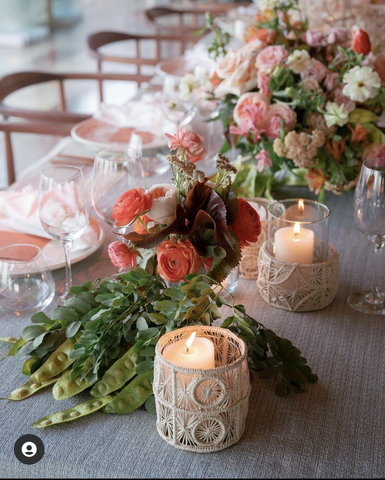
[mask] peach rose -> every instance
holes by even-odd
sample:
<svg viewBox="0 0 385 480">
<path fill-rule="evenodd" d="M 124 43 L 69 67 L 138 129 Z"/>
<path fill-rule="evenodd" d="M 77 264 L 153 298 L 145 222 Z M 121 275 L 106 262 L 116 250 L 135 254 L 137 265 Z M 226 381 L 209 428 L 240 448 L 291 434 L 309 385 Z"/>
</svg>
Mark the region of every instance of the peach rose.
<svg viewBox="0 0 385 480">
<path fill-rule="evenodd" d="M 319 83 L 325 78 L 328 72 L 327 68 L 324 64 L 317 60 L 311 57 L 311 61 L 308 68 L 303 72 L 301 74 L 301 78 L 303 79 L 308 78 L 312 78 L 316 79 Z"/>
<path fill-rule="evenodd" d="M 153 200 L 151 194 L 147 193 L 143 188 L 139 188 L 130 190 L 121 195 L 113 207 L 113 217 L 116 222 L 116 226 L 125 226 L 130 224 L 136 217 L 145 213 L 151 208 Z"/>
<path fill-rule="evenodd" d="M 197 273 L 202 264 L 202 258 L 197 253 L 195 249 L 189 240 L 182 241 L 173 237 L 169 240 L 166 240 L 157 247 L 157 252 L 158 272 L 162 278 L 170 282 L 178 282 L 184 279 L 187 274 L 192 273 Z"/>
<path fill-rule="evenodd" d="M 230 76 L 239 66 L 244 60 L 244 56 L 238 51 L 230 50 L 223 58 L 219 63 L 217 69 L 217 73 L 220 77 L 224 79 Z"/>
<path fill-rule="evenodd" d="M 241 47 L 240 52 L 243 55 L 257 54 L 259 51 L 267 47 L 266 43 L 257 38 L 254 39 L 249 41 Z"/>
<path fill-rule="evenodd" d="M 118 241 L 114 241 L 116 242 L 111 243 L 108 248 L 108 252 L 110 259 L 114 266 L 119 267 L 121 271 L 128 267 L 135 268 L 137 264 L 136 256 L 141 255 L 137 251 L 129 249 L 127 245 Z"/>
<path fill-rule="evenodd" d="M 238 96 L 242 95 L 243 93 L 254 89 L 257 85 L 256 71 L 254 63 L 254 57 L 250 56 L 245 58 L 239 54 L 242 60 L 228 77 L 223 80 L 215 90 L 215 96 L 219 98 L 223 98 L 228 94 L 232 94 Z"/>
<path fill-rule="evenodd" d="M 275 67 L 283 63 L 289 55 L 288 51 L 283 47 L 279 45 L 274 46 L 270 46 L 261 51 L 257 56 L 256 61 L 256 67 L 260 70 L 265 73 L 271 73 Z"/>
<path fill-rule="evenodd" d="M 175 135 L 166 134 L 169 140 L 168 145 L 171 151 L 178 150 L 178 154 L 184 152 L 189 160 L 193 163 L 195 163 L 203 159 L 207 154 L 207 152 L 203 146 L 204 138 L 201 136 L 190 131 L 185 131 L 184 127 L 179 127 Z"/>
<path fill-rule="evenodd" d="M 160 184 L 156 185 L 153 185 L 148 192 L 152 195 L 153 201 L 152 206 L 147 215 L 155 224 L 166 225 L 170 225 L 176 217 L 177 193 L 177 188 L 172 184 Z"/>
<path fill-rule="evenodd" d="M 259 214 L 246 200 L 240 198 L 237 199 L 238 205 L 238 210 L 235 223 L 230 228 L 234 233 L 238 239 L 242 248 L 248 246 L 252 243 L 256 243 L 261 232 L 261 224 Z"/>
<path fill-rule="evenodd" d="M 248 93 L 243 93 L 238 100 L 233 113 L 233 117 L 235 121 L 238 125 L 247 124 L 253 125 L 257 126 L 257 125 L 261 124 L 267 111 L 269 104 L 269 99 L 265 96 L 260 93 L 250 92 Z"/>
<path fill-rule="evenodd" d="M 297 119 L 296 113 L 288 106 L 283 104 L 273 104 L 268 107 L 263 123 L 266 130 L 265 134 L 269 138 L 275 138 L 279 137 L 281 129 L 281 122 L 283 119 L 285 126 L 285 134 L 294 129 Z"/>
</svg>

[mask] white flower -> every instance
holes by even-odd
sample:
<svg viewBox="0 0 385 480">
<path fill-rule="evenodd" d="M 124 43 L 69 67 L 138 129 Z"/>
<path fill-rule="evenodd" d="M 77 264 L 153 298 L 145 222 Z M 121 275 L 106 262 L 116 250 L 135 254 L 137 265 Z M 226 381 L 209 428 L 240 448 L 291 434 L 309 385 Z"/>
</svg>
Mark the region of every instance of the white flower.
<svg viewBox="0 0 385 480">
<path fill-rule="evenodd" d="M 145 214 L 156 224 L 164 225 L 169 225 L 175 220 L 177 200 L 177 188 L 172 184 L 158 184 L 153 186 L 149 189 L 149 193 L 153 195 L 153 201 L 151 209 Z"/>
<path fill-rule="evenodd" d="M 334 125 L 338 125 L 340 127 L 348 123 L 349 119 L 349 111 L 346 109 L 344 104 L 340 105 L 334 102 L 328 102 L 326 105 L 326 112 L 324 113 L 324 117 L 328 128 Z"/>
<path fill-rule="evenodd" d="M 280 0 L 260 0 L 258 4 L 260 10 L 270 9 L 270 10 L 279 6 L 281 2 Z"/>
<path fill-rule="evenodd" d="M 180 98 L 184 100 L 188 100 L 193 90 L 199 87 L 200 85 L 199 81 L 191 74 L 189 73 L 184 76 L 180 81 L 179 88 L 179 94 Z"/>
<path fill-rule="evenodd" d="M 288 58 L 286 63 L 289 68 L 295 73 L 299 73 L 303 72 L 308 69 L 311 64 L 311 58 L 307 50 L 295 50 Z"/>
<path fill-rule="evenodd" d="M 362 103 L 371 98 L 373 98 L 378 94 L 378 90 L 381 86 L 381 79 L 377 72 L 374 72 L 372 68 L 367 66 L 362 67 L 356 66 L 344 74 L 343 81 L 346 84 L 343 88 L 343 94 L 350 98 L 351 100 Z"/>
</svg>

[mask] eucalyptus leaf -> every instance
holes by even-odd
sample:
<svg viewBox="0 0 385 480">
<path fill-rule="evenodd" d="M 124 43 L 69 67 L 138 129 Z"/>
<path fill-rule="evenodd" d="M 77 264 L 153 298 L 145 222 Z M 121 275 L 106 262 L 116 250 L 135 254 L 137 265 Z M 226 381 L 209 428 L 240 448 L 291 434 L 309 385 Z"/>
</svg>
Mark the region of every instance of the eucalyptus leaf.
<svg viewBox="0 0 385 480">
<path fill-rule="evenodd" d="M 152 360 L 148 360 L 140 363 L 135 366 L 135 371 L 137 374 L 141 374 L 145 373 L 154 368 L 154 361 Z"/>
<path fill-rule="evenodd" d="M 83 323 L 79 320 L 67 326 L 65 334 L 66 338 L 71 338 L 76 335 L 80 328 L 82 324 Z"/>
<path fill-rule="evenodd" d="M 46 329 L 44 327 L 37 325 L 30 325 L 25 328 L 22 333 L 22 339 L 26 342 L 33 340 L 41 335 L 41 334 L 46 333 Z"/>
<path fill-rule="evenodd" d="M 136 324 L 137 330 L 142 331 L 142 330 L 146 330 L 148 329 L 148 325 L 146 319 L 141 316 L 137 319 Z"/>
</svg>

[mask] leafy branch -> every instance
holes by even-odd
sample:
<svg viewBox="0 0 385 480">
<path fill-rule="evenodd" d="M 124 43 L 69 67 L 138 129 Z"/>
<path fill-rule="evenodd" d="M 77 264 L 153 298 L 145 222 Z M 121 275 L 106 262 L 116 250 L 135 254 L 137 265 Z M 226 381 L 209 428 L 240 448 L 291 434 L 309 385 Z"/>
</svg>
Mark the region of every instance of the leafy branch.
<svg viewBox="0 0 385 480">
<path fill-rule="evenodd" d="M 225 32 L 218 26 L 216 22 L 215 17 L 211 12 L 207 11 L 205 15 L 205 20 L 206 24 L 205 27 L 193 33 L 194 36 L 202 35 L 202 34 L 211 32 L 214 38 L 212 44 L 208 48 L 208 53 L 216 60 L 220 57 L 224 56 L 227 52 L 226 48 L 230 41 L 231 37 L 229 33 Z"/>
</svg>

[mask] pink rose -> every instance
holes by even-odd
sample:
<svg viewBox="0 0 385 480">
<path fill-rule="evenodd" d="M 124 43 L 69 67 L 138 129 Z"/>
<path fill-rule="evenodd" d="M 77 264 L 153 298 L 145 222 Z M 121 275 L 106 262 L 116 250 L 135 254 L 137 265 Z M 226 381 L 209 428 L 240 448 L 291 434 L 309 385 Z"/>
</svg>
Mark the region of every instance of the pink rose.
<svg viewBox="0 0 385 480">
<path fill-rule="evenodd" d="M 215 90 L 215 96 L 219 98 L 223 98 L 228 94 L 232 94 L 239 96 L 248 91 L 254 89 L 257 85 L 257 79 L 254 59 L 252 56 L 244 58 L 239 54 L 239 55 L 242 60 L 236 67 L 229 76 L 222 81 Z"/>
<path fill-rule="evenodd" d="M 334 94 L 334 100 L 339 106 L 343 104 L 344 104 L 345 108 L 349 113 L 356 109 L 356 103 L 342 93 L 343 89 L 343 85 L 341 84 L 335 89 Z"/>
<path fill-rule="evenodd" d="M 279 137 L 281 129 L 281 121 L 284 120 L 285 130 L 285 134 L 294 129 L 297 119 L 296 113 L 288 106 L 283 104 L 273 104 L 268 106 L 267 112 L 265 116 L 263 124 L 266 130 L 265 134 L 270 139 Z"/>
<path fill-rule="evenodd" d="M 288 51 L 283 47 L 279 45 L 275 46 L 270 46 L 261 51 L 257 56 L 256 61 L 256 67 L 264 73 L 268 73 L 272 72 L 275 67 L 283 63 L 289 55 Z"/>
<path fill-rule="evenodd" d="M 178 150 L 178 154 L 184 152 L 188 159 L 193 163 L 195 163 L 201 160 L 206 157 L 207 151 L 204 149 L 203 144 L 204 138 L 201 136 L 190 131 L 185 131 L 184 127 L 179 127 L 175 136 L 166 133 L 166 136 L 169 138 L 168 145 L 171 151 Z"/>
<path fill-rule="evenodd" d="M 241 54 L 246 55 L 252 54 L 256 54 L 261 50 L 267 47 L 266 43 L 256 38 L 248 42 L 244 45 L 242 46 L 240 50 L 239 50 Z"/>
<path fill-rule="evenodd" d="M 314 29 L 313 30 L 309 30 L 303 34 L 301 35 L 301 39 L 307 44 L 312 47 L 319 47 L 326 46 L 327 42 L 322 31 Z"/>
<path fill-rule="evenodd" d="M 116 242 L 111 243 L 108 248 L 108 252 L 110 259 L 114 266 L 119 267 L 121 271 L 128 267 L 135 268 L 137 264 L 136 257 L 140 254 L 134 250 L 130 250 L 127 245 L 118 241 L 114 241 Z"/>
<path fill-rule="evenodd" d="M 257 166 L 257 170 L 258 172 L 262 172 L 266 166 L 268 168 L 272 167 L 272 162 L 269 156 L 269 154 L 266 150 L 262 149 L 255 157 L 256 160 L 258 160 Z"/>
<path fill-rule="evenodd" d="M 243 62 L 244 58 L 242 54 L 238 51 L 230 50 L 220 62 L 217 69 L 217 73 L 219 77 L 225 79 L 233 73 L 239 66 Z"/>
<path fill-rule="evenodd" d="M 263 95 L 269 98 L 271 97 L 270 84 L 270 76 L 266 75 L 260 71 L 258 71 L 257 77 L 259 92 Z"/>
<path fill-rule="evenodd" d="M 269 102 L 268 98 L 261 94 L 253 92 L 243 93 L 238 100 L 233 113 L 233 117 L 235 121 L 239 126 L 243 124 L 248 124 L 256 126 L 261 125 L 268 108 Z"/>
<path fill-rule="evenodd" d="M 349 29 L 341 27 L 332 27 L 329 31 L 327 38 L 327 43 L 329 44 L 333 44 L 337 43 L 341 44 L 351 40 L 351 34 L 349 30 Z"/>
<path fill-rule="evenodd" d="M 324 81 L 324 85 L 327 90 L 330 91 L 334 88 L 335 84 L 335 79 L 338 78 L 338 74 L 329 70 L 328 71 L 326 74 Z"/>
<path fill-rule="evenodd" d="M 301 78 L 303 79 L 308 78 L 312 78 L 316 79 L 319 83 L 324 79 L 328 72 L 327 68 L 324 64 L 317 60 L 313 58 L 312 58 L 309 66 L 305 71 L 301 73 Z"/>
</svg>

